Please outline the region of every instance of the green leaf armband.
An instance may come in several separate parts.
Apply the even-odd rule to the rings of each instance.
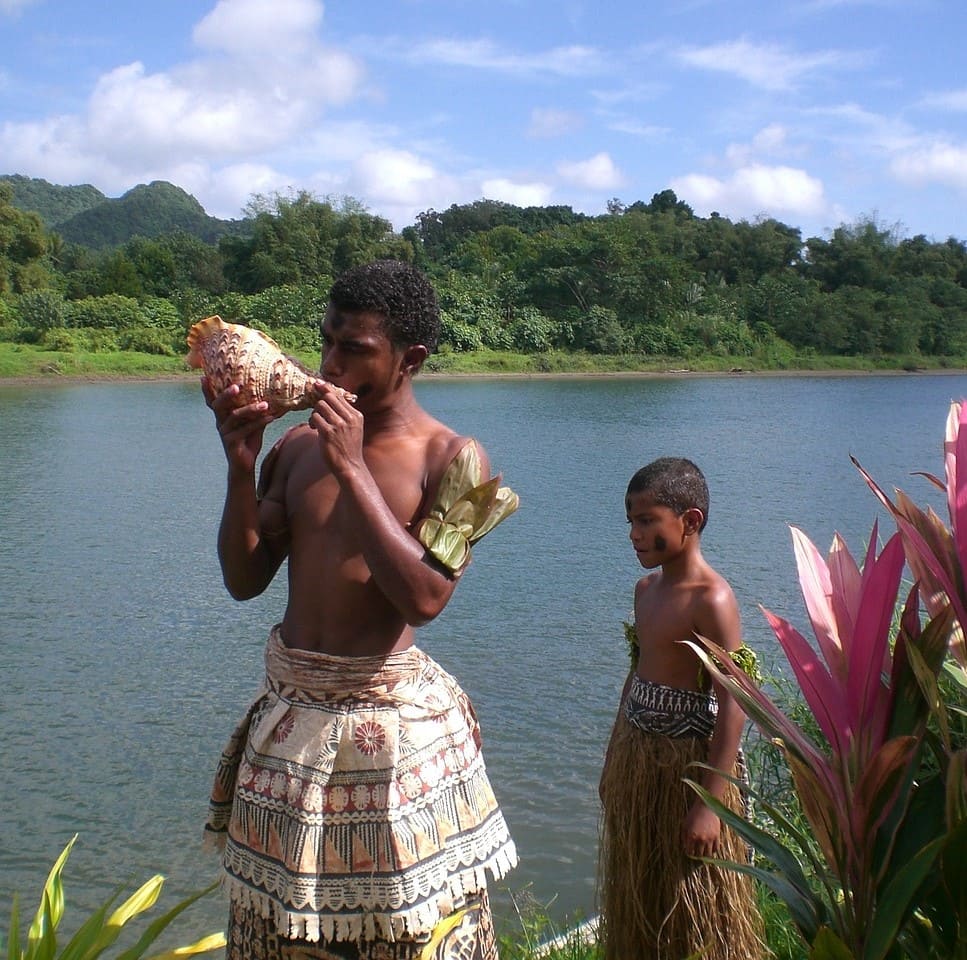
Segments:
[[[483,482],[479,453],[475,442],[471,439],[456,455],[443,476],[433,505],[428,516],[420,520],[414,529],[414,535],[439,562],[454,574],[460,574],[470,561],[472,545],[518,509],[519,497],[509,487],[500,487],[500,474]]]
[[[736,650],[728,652],[729,657],[749,678],[756,686],[761,686],[763,682],[763,677],[760,670],[756,653],[743,642]],[[704,692],[711,689],[711,681],[704,667],[699,669],[699,690]]]

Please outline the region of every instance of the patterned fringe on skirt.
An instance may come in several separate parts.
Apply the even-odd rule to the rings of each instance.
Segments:
[[[416,939],[391,942],[385,940],[363,941],[312,942],[302,939],[289,939],[281,936],[272,923],[250,909],[232,902],[229,920],[225,960],[423,960],[423,952],[434,935],[428,934]],[[435,943],[427,960],[498,960],[492,916],[487,891],[471,897],[461,908],[466,911],[460,920]]]
[[[701,772],[688,764],[707,761],[708,739],[694,735],[645,732],[636,722],[648,713],[655,723],[664,712],[669,728],[683,730],[699,722],[698,714],[706,712],[714,724],[713,698],[639,681],[632,688],[612,734],[607,763],[602,775],[603,816],[599,868],[600,934],[606,960],[683,960],[693,956],[708,960],[757,960],[765,954],[753,880],[742,873],[696,861],[684,853],[681,834],[683,820],[697,796],[681,779],[697,779]],[[741,863],[748,862],[746,843],[723,824],[718,858]],[[743,809],[739,791],[730,785],[725,802],[735,810]]]

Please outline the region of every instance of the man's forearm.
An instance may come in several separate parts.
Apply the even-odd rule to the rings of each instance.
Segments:
[[[254,476],[250,474],[237,474],[230,470],[227,485],[226,496],[219,528],[217,544],[219,559],[225,584],[230,594],[237,600],[249,599],[261,593],[271,579],[271,572],[266,579],[266,564],[259,524],[258,505],[255,490]]]
[[[359,520],[357,528],[364,557],[376,583],[384,594],[411,626],[417,626],[430,621],[442,611],[454,589],[454,582],[428,560],[424,546],[402,526],[387,504],[369,470],[358,470],[340,478],[340,485]]]

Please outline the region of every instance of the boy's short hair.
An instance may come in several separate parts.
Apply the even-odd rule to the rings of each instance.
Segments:
[[[330,302],[339,309],[350,312],[373,312],[384,316],[384,328],[391,342],[399,348],[422,343],[431,354],[436,349],[440,334],[440,313],[435,291],[426,276],[418,269],[410,264],[395,260],[379,260],[349,269],[338,277],[332,285],[329,296]]]
[[[667,457],[656,460],[637,471],[629,482],[626,496],[643,492],[649,493],[657,504],[670,508],[680,516],[690,508],[699,509],[704,516],[699,531],[704,529],[708,519],[709,503],[709,493],[705,478],[698,466],[686,458]]]

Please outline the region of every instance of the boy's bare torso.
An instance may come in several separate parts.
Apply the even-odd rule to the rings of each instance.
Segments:
[[[715,635],[715,607],[731,596],[731,589],[723,578],[706,564],[672,580],[659,571],[638,581],[635,592],[635,622],[641,652],[637,672],[641,679],[681,689],[698,690],[701,664],[693,650],[681,641],[694,640],[695,632],[707,636]]]
[[[365,544],[340,493],[339,483],[326,466],[315,431],[307,426],[296,428],[285,438],[258,511],[264,535],[277,537],[276,550],[288,551],[288,603],[282,623],[282,635],[287,646],[345,656],[377,656],[408,648],[413,642],[413,630],[376,584],[363,553]],[[364,460],[394,517],[407,529],[428,511],[430,499],[447,467],[465,439],[423,412],[414,422],[367,437],[363,443]]]

